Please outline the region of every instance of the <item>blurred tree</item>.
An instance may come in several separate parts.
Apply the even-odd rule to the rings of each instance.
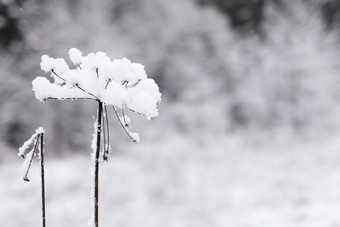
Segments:
[[[12,1],[6,2],[2,1],[1,3],[0,1],[0,44],[3,48],[8,49],[13,43],[18,42],[23,40],[23,33],[21,29],[18,17],[18,12],[20,5],[21,7],[21,3],[20,1],[10,2]]]
[[[205,5],[213,5],[219,10],[223,13],[229,18],[232,25],[239,30],[243,32],[256,31],[254,32],[261,33],[261,23],[263,19],[263,9],[266,2],[271,1],[280,1],[278,0],[197,0],[200,4]]]
[[[238,91],[243,108],[249,118],[249,122],[258,124],[262,127],[278,129],[285,128],[297,132],[311,132],[311,128],[320,130],[335,126],[338,110],[337,106],[332,104],[338,99],[337,88],[339,81],[337,74],[339,67],[339,47],[338,36],[336,32],[327,30],[319,8],[309,4],[302,0],[295,1],[293,6],[288,0],[283,0],[284,8],[271,4],[265,7],[264,40],[250,43],[251,50],[247,55],[245,61],[250,62],[251,74],[246,77]],[[239,74],[245,74],[240,69]]]
[[[340,9],[340,1],[338,0],[328,0],[330,1],[325,1],[322,5],[322,7],[323,15],[329,27],[336,27],[340,26],[340,17],[339,13]]]

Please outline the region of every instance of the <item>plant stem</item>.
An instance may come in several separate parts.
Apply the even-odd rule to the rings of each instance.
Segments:
[[[41,133],[40,136],[40,150],[41,174],[41,183],[42,201],[42,227],[46,227],[46,220],[45,203],[45,185],[44,168],[44,146],[43,133]],[[38,144],[38,141],[37,142]]]
[[[99,183],[99,164],[100,148],[101,140],[102,120],[102,102],[100,101],[98,101],[99,106],[98,104],[97,123],[97,135],[96,148],[95,159],[95,163],[94,188],[94,221],[95,227],[98,227],[98,205],[99,201],[98,197]]]

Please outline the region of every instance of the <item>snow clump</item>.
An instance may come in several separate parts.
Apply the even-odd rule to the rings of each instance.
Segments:
[[[161,94],[158,86],[153,79],[148,78],[143,65],[137,63],[133,63],[127,58],[111,60],[104,52],[91,53],[84,57],[82,52],[75,48],[71,48],[68,53],[70,59],[75,66],[72,70],[63,58],[53,58],[46,55],[42,55],[40,66],[43,71],[50,74],[54,81],[52,82],[45,77],[37,77],[32,83],[34,92],[37,99],[41,101],[45,101],[51,99],[57,99],[61,100],[70,99],[91,99],[103,102],[106,105],[110,105],[121,109],[125,108],[140,114],[145,115],[148,120],[158,116],[158,111],[157,107],[161,100]]]

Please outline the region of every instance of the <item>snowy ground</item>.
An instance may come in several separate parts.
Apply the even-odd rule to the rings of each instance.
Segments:
[[[101,168],[100,211],[100,226],[135,227],[139,226],[148,227],[296,227],[340,227],[340,143],[307,143],[281,144],[262,146],[254,144],[245,145],[237,139],[227,138],[223,140],[200,143],[196,140],[188,140],[178,137],[165,142],[165,138],[152,145],[147,142],[127,147],[129,151],[116,154],[109,163],[105,163]],[[46,155],[47,191],[47,223],[49,227],[71,226],[76,227],[85,226],[90,215],[90,186],[89,155],[82,155],[57,158]],[[40,226],[40,201],[39,168],[35,165],[31,174],[31,184],[21,180],[20,173],[21,159],[18,157],[3,159],[0,165],[0,198],[1,202],[0,213],[1,226],[15,227],[30,226]]]

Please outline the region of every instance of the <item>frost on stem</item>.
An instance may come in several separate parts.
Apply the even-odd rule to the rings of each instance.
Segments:
[[[41,142],[40,140],[41,136],[44,132],[44,130],[41,126],[40,128],[36,129],[35,133],[24,143],[22,147],[19,148],[19,150],[18,155],[24,158],[25,159],[22,170],[23,174],[22,173],[24,181],[29,181],[28,174],[32,164],[34,156],[38,154],[38,157],[40,157],[38,152],[40,148],[39,146]]]
[[[24,143],[22,147],[19,148],[19,150],[18,155],[23,157],[24,158],[25,158],[25,154],[32,144],[35,143],[36,139],[38,134],[44,133],[44,129],[41,127],[37,129],[36,129],[35,133]]]

